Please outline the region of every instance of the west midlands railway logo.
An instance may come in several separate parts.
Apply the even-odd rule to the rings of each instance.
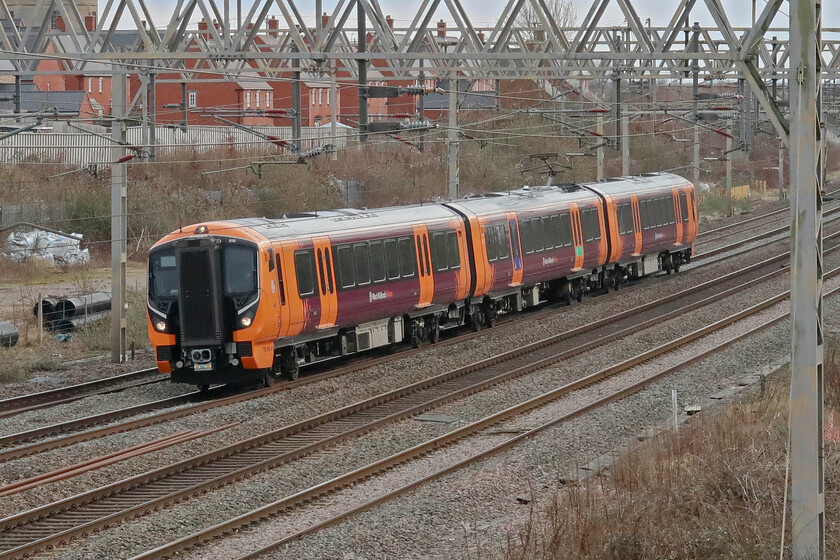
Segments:
[[[393,297],[393,292],[389,291],[380,291],[378,292],[369,292],[369,302],[373,302],[375,301],[387,299]]]

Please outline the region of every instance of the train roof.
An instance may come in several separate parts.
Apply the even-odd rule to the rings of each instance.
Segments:
[[[669,173],[649,173],[644,175],[616,178],[590,183],[529,187],[503,192],[495,192],[447,203],[451,207],[466,210],[479,215],[496,214],[508,211],[537,211],[545,207],[554,208],[558,205],[586,202],[597,200],[598,196],[594,191],[616,196],[631,194],[639,194],[647,190],[656,191],[689,184],[687,180],[677,175]]]
[[[676,174],[664,172],[658,172],[632,176],[612,178],[592,183],[584,183],[585,186],[612,196],[619,196],[633,194],[639,194],[646,190],[657,191],[670,188],[691,185],[690,181]]]
[[[345,233],[361,229],[385,229],[389,226],[403,226],[447,220],[458,217],[455,212],[441,204],[429,203],[416,205],[368,209],[344,209],[294,214],[277,219],[261,218],[250,218],[227,221],[237,226],[249,229],[271,240],[302,237],[309,237],[337,233]]]

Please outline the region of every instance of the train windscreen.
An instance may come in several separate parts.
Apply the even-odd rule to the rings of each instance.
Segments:
[[[179,278],[174,248],[170,247],[165,247],[150,253],[149,260],[149,293],[153,301],[158,302],[171,301],[178,297],[179,289]]]

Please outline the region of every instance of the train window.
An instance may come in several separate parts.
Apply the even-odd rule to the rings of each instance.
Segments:
[[[494,227],[489,226],[485,228],[485,241],[487,253],[487,258],[490,263],[498,260],[498,244],[496,231]]]
[[[415,250],[412,242],[412,238],[408,237],[403,237],[398,240],[401,269],[401,276],[404,278],[413,277],[415,273]]]
[[[544,246],[546,250],[554,248],[554,242],[552,234],[551,236],[550,217],[545,217],[540,219],[541,225],[542,239]]]
[[[422,238],[423,261],[424,265],[424,271],[427,276],[431,274],[431,266],[430,261],[428,241],[428,238],[425,234]]]
[[[627,217],[625,209],[628,205],[626,203],[617,205],[616,210],[616,214],[618,226],[619,234],[624,235],[627,231]]]
[[[555,214],[549,217],[549,224],[546,233],[546,237],[549,243],[554,247],[558,248],[563,246],[563,243],[560,232],[560,225],[559,216]]]
[[[245,246],[228,245],[224,248],[223,257],[223,267],[224,293],[229,296],[238,296],[254,293],[257,289],[257,251],[253,248]]]
[[[499,260],[503,260],[509,258],[509,239],[507,233],[507,229],[505,225],[496,226],[496,228],[499,252]]]
[[[367,244],[360,243],[353,246],[356,279],[357,285],[365,285],[371,283],[370,266],[370,260]]]
[[[285,290],[281,268],[281,264],[280,253],[275,254],[277,276],[278,282],[278,290],[281,306],[286,304]]]
[[[326,277],[323,264],[323,254],[320,248],[317,251],[317,264],[318,274],[320,281],[320,286],[321,294],[325,295],[327,291],[326,284]]]
[[[332,250],[328,249],[324,251],[325,264],[327,277],[327,286],[329,294],[334,292],[334,282],[332,262],[331,255],[331,251]]]
[[[563,246],[570,246],[572,243],[571,224],[569,214],[560,214],[559,219],[560,237]]]
[[[594,210],[590,209],[585,209],[581,211],[581,224],[583,236],[585,242],[593,241],[595,233],[594,220]]]
[[[530,254],[534,252],[533,240],[531,232],[531,224],[530,220],[521,220],[519,226],[523,249],[526,254]]]
[[[651,227],[653,222],[651,213],[650,200],[643,200],[640,204],[641,217],[643,226],[643,229],[647,230]]]
[[[684,193],[680,193],[680,203],[682,218],[682,222],[687,222],[689,218],[686,193],[682,192]]]
[[[457,234],[455,231],[450,231],[446,233],[446,240],[448,259],[450,269],[454,270],[460,268],[460,255]]]
[[[351,288],[355,286],[355,277],[353,256],[351,247],[349,245],[337,246],[337,251],[338,273],[340,284],[342,288]]]
[[[371,275],[373,282],[380,282],[386,280],[386,273],[385,260],[383,246],[381,241],[374,241],[369,243],[370,259],[370,265]]]
[[[315,283],[313,266],[314,264],[314,256],[312,250],[295,251],[295,264],[299,295],[302,297],[312,296],[315,291]]]
[[[442,232],[437,232],[432,235],[432,261],[436,271],[445,271],[449,269],[446,244],[446,235]]]
[[[415,236],[417,250],[419,253],[419,274],[421,277],[425,276],[426,272],[423,262],[422,245],[422,240],[420,234]]]
[[[542,222],[540,218],[536,218],[531,220],[532,224],[532,232],[534,240],[533,244],[535,252],[543,251],[544,247],[544,236],[543,231]]]
[[[388,239],[384,241],[384,254],[388,278],[393,280],[400,278],[400,263],[397,242],[395,239]]]

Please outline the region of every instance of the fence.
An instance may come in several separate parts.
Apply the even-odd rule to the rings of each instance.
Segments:
[[[61,133],[49,132],[21,133],[0,141],[0,163],[16,163],[28,161],[40,161],[64,163],[77,166],[85,166],[92,163],[110,162],[113,158],[111,154],[112,143],[103,138],[82,132]],[[156,152],[158,156],[167,156],[186,151],[204,152],[227,146],[240,151],[253,151],[266,154],[280,154],[288,151],[253,134],[233,127],[213,126],[189,126],[186,131],[176,128],[160,126],[156,128]],[[338,126],[335,139],[331,136],[331,127],[303,127],[301,133],[301,149],[306,150],[329,143],[340,149],[355,141],[356,130]],[[256,126],[254,130],[283,139],[292,139],[292,127]],[[130,127],[127,131],[127,142],[132,145],[142,144],[142,127]],[[108,129],[101,127],[87,127],[101,134],[108,134]]]

